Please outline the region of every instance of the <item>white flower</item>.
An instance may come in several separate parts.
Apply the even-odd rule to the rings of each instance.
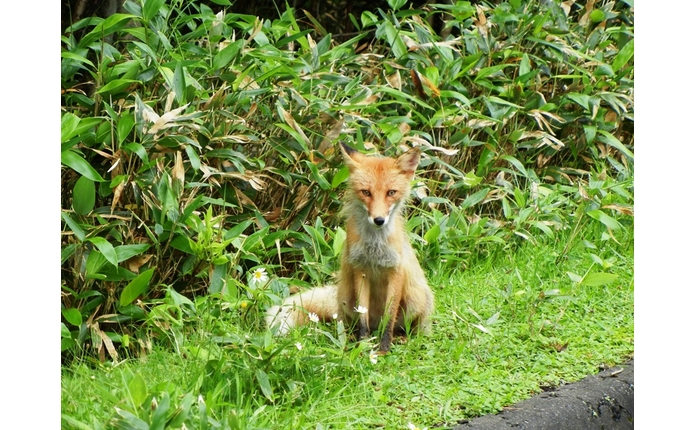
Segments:
[[[372,364],[376,364],[377,362],[378,355],[377,354],[375,351],[371,351],[369,355],[369,358]]]
[[[298,341],[295,345],[298,350],[302,350],[303,349],[303,345],[299,342]]]
[[[315,323],[317,323],[319,322],[319,318],[317,314],[312,312],[311,311],[308,315],[309,320]]]
[[[336,320],[338,318],[338,314],[336,313],[335,312],[332,316],[333,320]]]
[[[255,285],[260,284],[265,282],[269,279],[265,269],[263,268],[258,268],[252,273],[251,280],[250,282]]]
[[[368,310],[368,309],[360,305],[355,308],[354,307],[354,311],[361,314],[365,314]]]
[[[408,425],[408,429],[411,430],[420,430],[420,428],[413,424],[409,422]],[[427,427],[425,427],[425,428],[421,430],[427,430]]]

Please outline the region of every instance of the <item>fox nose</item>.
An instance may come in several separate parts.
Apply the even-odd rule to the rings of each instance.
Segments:
[[[381,217],[377,217],[375,218],[374,219],[374,224],[378,226],[382,226],[384,224],[385,220],[385,218]]]

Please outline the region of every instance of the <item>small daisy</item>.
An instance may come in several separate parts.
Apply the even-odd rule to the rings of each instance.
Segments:
[[[377,354],[375,351],[371,351],[369,355],[369,358],[372,364],[376,364],[377,362],[378,355]]]
[[[336,313],[335,312],[332,316],[333,320],[336,320],[338,318],[338,314]]]
[[[354,307],[354,311],[361,314],[365,314],[368,310],[368,309],[360,305],[355,308]]]
[[[317,323],[319,322],[319,318],[317,314],[312,312],[311,311],[308,315],[309,320],[315,323]]]
[[[303,349],[303,345],[299,342],[298,341],[295,345],[298,350],[302,350]]]
[[[268,280],[268,276],[265,269],[263,268],[258,268],[252,273],[251,280],[250,282],[255,285],[263,283],[267,281]]]
[[[409,422],[408,425],[408,429],[411,430],[420,430],[420,428],[413,424]],[[427,430],[426,426],[425,428],[421,430]]]

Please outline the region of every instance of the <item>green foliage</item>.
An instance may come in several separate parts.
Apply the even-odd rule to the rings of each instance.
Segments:
[[[627,231],[615,232],[620,244],[601,242],[602,225],[586,223],[581,230],[583,241],[572,240],[570,231],[559,232],[553,241],[524,242],[515,253],[500,254],[466,270],[437,270],[429,273],[437,294],[437,306],[431,335],[415,335],[394,344],[392,354],[380,357],[370,352],[378,346],[378,338],[352,343],[341,321],[311,324],[278,338],[265,330],[249,330],[242,325],[262,312],[247,295],[237,299],[224,295],[200,295],[192,301],[169,287],[165,297],[152,305],[145,325],[169,342],[157,342],[144,359],[113,361],[80,360],[62,368],[62,420],[65,428],[184,428],[369,428],[373,427],[406,428],[409,421],[422,427],[455,426],[460,420],[496,411],[542,389],[579,379],[599,366],[617,364],[633,352],[633,305],[634,283],[632,234]],[[248,285],[260,289],[280,280],[270,273],[269,279]],[[567,246],[564,258],[559,250]]]
[[[196,296],[212,295],[246,316],[235,320],[241,330],[260,329],[259,314],[294,288],[323,283],[332,275],[345,234],[339,227],[340,186],[348,175],[334,149],[337,140],[350,140],[358,148],[392,155],[413,144],[425,150],[408,224],[429,268],[459,268],[530,241],[536,244],[569,229],[573,244],[582,228],[596,224],[608,244],[619,230],[632,228],[633,113],[634,45],[631,7],[622,1],[591,8],[577,4],[508,1],[492,6],[459,2],[453,5],[431,5],[427,11],[406,9],[406,1],[388,1],[391,10],[362,13],[360,34],[346,41],[335,40],[313,21],[316,32],[301,28],[291,8],[272,21],[246,15],[214,11],[198,2],[125,1],[126,13],[77,21],[62,35],[61,72],[62,254],[61,347],[67,356],[97,353],[102,360],[149,351],[152,336],[175,345]],[[167,402],[158,396],[159,414],[120,417],[135,427],[160,423],[164,415],[172,419],[172,392]],[[275,395],[266,382],[274,380],[265,367],[248,367],[270,401]],[[242,281],[260,266],[274,272],[273,280],[262,286]],[[583,275],[581,283],[599,285],[609,278]],[[429,24],[437,18],[446,22],[439,35]],[[261,340],[252,354],[270,354]]]

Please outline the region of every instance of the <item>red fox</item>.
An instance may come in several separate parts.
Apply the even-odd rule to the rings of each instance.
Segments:
[[[336,286],[322,286],[288,297],[282,305],[270,307],[266,316],[268,327],[279,324],[276,334],[285,334],[294,326],[306,323],[311,313],[325,321],[336,315],[345,322],[346,327],[354,327],[360,341],[384,324],[379,350],[383,354],[390,350],[394,331],[405,332],[407,326],[420,331],[429,331],[429,318],[434,308],[434,297],[407,236],[402,212],[411,190],[411,182],[420,159],[419,148],[412,148],[398,158],[374,157],[364,155],[341,142],[341,152],[350,172],[342,213],[346,223],[346,239],[341,258],[341,266]]]

